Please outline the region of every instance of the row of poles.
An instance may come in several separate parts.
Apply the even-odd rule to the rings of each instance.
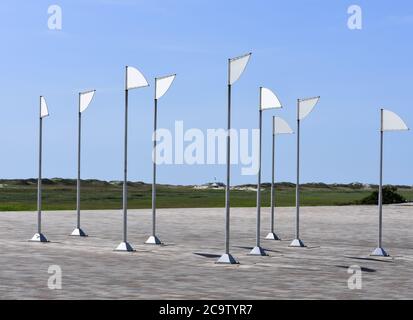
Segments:
[[[250,53],[228,60],[227,132],[226,143],[227,150],[226,165],[225,204],[225,252],[216,263],[223,264],[236,264],[239,262],[230,254],[230,192],[231,174],[230,169],[231,127],[231,111],[232,85],[241,77],[251,57]],[[128,145],[128,114],[129,90],[141,88],[150,86],[139,69],[127,66],[125,74],[125,108],[124,141],[123,211],[123,238],[121,242],[114,251],[129,252],[135,251],[128,241],[127,220],[128,205],[127,201]],[[249,254],[256,256],[266,256],[267,254],[261,244],[261,163],[263,111],[282,108],[282,104],[276,95],[268,88],[260,87],[259,96],[259,168],[257,176],[256,233],[256,244]],[[176,74],[155,78],[153,154],[152,207],[152,232],[145,244],[158,245],[163,244],[156,234],[156,155],[157,139],[156,135],[157,127],[158,101],[169,89],[175,79]],[[296,145],[297,149],[296,166],[296,207],[295,238],[289,246],[302,248],[306,246],[300,237],[300,122],[307,117],[320,100],[320,96],[297,100],[297,118]],[[383,132],[388,131],[397,131],[408,130],[407,125],[398,115],[388,110],[381,109],[380,148],[380,162],[379,207],[379,223],[378,246],[373,252],[373,256],[388,256],[382,245],[382,223],[383,141]],[[266,238],[268,240],[281,240],[275,231],[275,141],[277,135],[294,133],[288,123],[280,117],[272,116],[272,168],[271,191],[271,221],[270,231]],[[78,130],[78,146],[77,197],[77,220],[76,227],[70,236],[88,237],[86,233],[82,230],[80,222],[81,136],[82,113],[86,110],[92,101],[96,91],[92,90],[79,93]],[[42,203],[42,139],[43,119],[50,115],[45,98],[41,95],[40,100],[39,150],[38,207],[38,228],[37,232],[30,241],[39,242],[49,242],[42,232],[41,225]]]
[[[124,135],[124,165],[123,188],[123,237],[122,241],[115,250],[128,252],[135,251],[127,239],[127,215],[128,207],[127,198],[128,192],[127,188],[128,160],[128,118],[129,90],[148,87],[149,84],[141,72],[135,68],[127,66],[125,74],[125,112]],[[145,243],[150,244],[159,245],[162,244],[156,234],[156,152],[155,152],[157,141],[156,135],[157,127],[157,113],[158,101],[168,90],[177,75],[173,74],[163,77],[155,78],[154,117],[154,136],[153,171],[152,194],[152,233]],[[87,237],[87,233],[81,228],[80,219],[81,159],[81,136],[82,114],[88,108],[94,97],[96,90],[92,90],[79,93],[78,120],[78,150],[77,191],[77,222],[76,227],[71,234],[71,236]],[[43,119],[49,116],[48,107],[45,98],[41,95],[40,100],[39,148],[39,158],[38,197],[37,201],[38,205],[38,229],[36,234],[32,237],[30,241],[37,242],[48,242],[47,238],[42,232],[41,224],[42,212],[42,139]]]

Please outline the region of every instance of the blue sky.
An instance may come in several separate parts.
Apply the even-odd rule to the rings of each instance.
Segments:
[[[42,94],[47,98],[51,115],[44,123],[44,177],[76,177],[77,92],[86,89],[97,89],[96,99],[84,115],[82,176],[86,178],[122,180],[124,65],[138,67],[151,80],[152,88],[132,91],[130,95],[130,137],[129,179],[151,181],[151,141],[153,100],[153,77],[172,73],[178,73],[176,81],[159,105],[159,127],[172,129],[175,120],[183,120],[186,128],[226,128],[226,101],[227,59],[251,51],[253,56],[245,73],[233,89],[233,128],[256,128],[258,121],[257,106],[259,86],[269,87],[275,91],[285,106],[284,110],[267,112],[264,117],[263,146],[263,181],[270,181],[271,115],[278,114],[294,125],[296,98],[319,95],[323,98],[315,111],[302,123],[302,181],[378,183],[379,109],[385,107],[399,114],[413,128],[413,102],[411,96],[413,81],[412,58],[413,4],[407,1],[359,0],[220,1],[210,0],[141,1],[125,0],[15,1],[5,0],[0,3],[0,33],[3,44],[0,53],[0,80],[2,100],[2,114],[0,118],[1,178],[24,178],[37,176],[38,96]],[[385,134],[385,183],[413,184],[412,131]],[[225,166],[159,166],[158,177],[160,183],[189,184],[225,179]],[[284,136],[277,140],[277,181],[295,181],[295,136]],[[357,3],[363,10],[363,30],[347,29],[347,7]],[[60,5],[63,11],[63,30],[49,31],[47,8],[54,3]],[[234,166],[232,178],[233,183],[256,183],[255,176],[242,176],[240,168]]]

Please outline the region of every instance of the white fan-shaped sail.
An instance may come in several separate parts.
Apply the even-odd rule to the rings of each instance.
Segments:
[[[278,98],[270,89],[261,87],[260,90],[260,109],[263,110],[277,108],[282,108],[282,106]]]
[[[175,74],[173,75],[171,75],[155,79],[155,98],[158,99],[162,97],[168,90],[172,84],[176,76]]]
[[[240,77],[244,71],[248,63],[251,56],[251,52],[247,54],[239,57],[233,58],[229,60],[229,84],[231,85],[235,83]]]
[[[133,67],[128,66],[126,71],[126,88],[127,90],[139,88],[149,86],[148,82],[147,81],[141,72],[137,69]]]
[[[318,102],[320,98],[321,97],[313,97],[315,98],[304,99],[299,101],[299,113],[298,117],[300,121],[301,120],[308,116],[311,112],[315,106]]]
[[[400,116],[393,112],[388,110],[382,110],[382,117],[383,115],[382,124],[382,131],[400,131],[409,130],[409,129],[406,124],[401,118]]]
[[[293,134],[294,132],[286,121],[282,118],[278,117],[274,117],[273,130],[274,130],[273,133],[278,135],[279,134]]]
[[[49,116],[49,113],[47,104],[45,98],[42,96],[40,99],[40,118],[43,118]]]
[[[88,91],[86,92],[80,93],[79,110],[79,112],[83,112],[87,109],[91,102],[94,96],[96,91],[94,90],[90,91]]]

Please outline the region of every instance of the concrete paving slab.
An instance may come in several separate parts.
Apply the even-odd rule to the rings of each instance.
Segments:
[[[344,206],[340,207],[306,207],[301,210],[301,236],[308,248],[290,248],[289,244],[294,237],[294,208],[276,208],[276,231],[283,241],[264,240],[269,230],[270,210],[263,207],[262,216],[262,245],[270,256],[258,257],[247,255],[255,243],[255,208],[234,208],[231,212],[231,252],[239,261],[240,265],[226,266],[214,264],[224,249],[224,209],[166,209],[158,211],[159,236],[166,245],[160,246],[144,245],[151,229],[151,210],[129,210],[129,241],[137,251],[133,253],[121,253],[113,251],[120,242],[122,233],[122,211],[83,211],[82,216],[82,227],[90,236],[83,238],[69,236],[75,226],[76,212],[45,212],[43,216],[43,231],[51,243],[32,243],[27,241],[36,232],[36,212],[0,212],[0,299],[413,299],[413,206],[384,206],[384,244],[391,257],[386,259],[368,256],[376,246],[377,230],[377,208],[373,206]],[[348,266],[358,265],[362,270],[362,290],[352,290],[348,289]],[[47,270],[53,264],[62,268],[62,290],[50,290],[47,285],[50,275]]]

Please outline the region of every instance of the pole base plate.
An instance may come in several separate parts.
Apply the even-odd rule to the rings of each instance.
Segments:
[[[303,243],[301,239],[295,239],[291,242],[290,247],[300,247],[302,248],[306,247],[304,243]]]
[[[216,264],[231,264],[231,265],[235,264],[239,264],[239,262],[230,254],[223,254],[216,262]]]
[[[80,228],[76,228],[71,234],[71,236],[86,237],[88,237],[88,235]]]
[[[253,248],[248,255],[255,256],[268,256],[268,255],[262,247],[257,246]]]
[[[145,244],[154,245],[162,245],[162,243],[158,237],[156,236],[151,236],[146,240]]]
[[[379,247],[377,248],[370,254],[372,256],[387,257],[391,256],[382,248]]]
[[[45,236],[41,233],[37,233],[28,241],[33,242],[40,242],[45,243],[49,242]]]
[[[121,242],[118,246],[114,251],[121,252],[133,252],[135,251],[131,245],[127,242]]]
[[[269,232],[265,238],[267,240],[280,240],[282,239],[278,237],[274,232],[270,232],[270,234]]]

